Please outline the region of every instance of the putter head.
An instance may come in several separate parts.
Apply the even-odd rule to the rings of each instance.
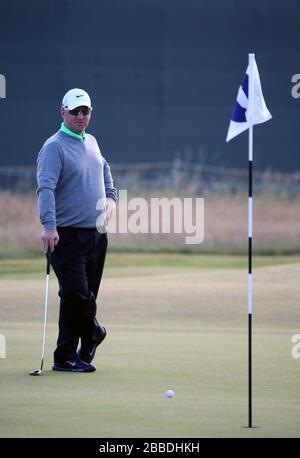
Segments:
[[[35,370],[31,372],[30,373],[31,376],[38,376],[43,375],[43,374],[42,370],[38,369],[39,370]]]

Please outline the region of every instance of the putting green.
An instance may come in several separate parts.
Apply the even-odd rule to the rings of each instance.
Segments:
[[[97,371],[92,374],[74,374],[51,372],[51,366],[57,328],[57,287],[55,277],[51,277],[49,304],[49,322],[47,336],[45,370],[43,377],[29,377],[29,371],[39,367],[41,346],[44,291],[44,276],[37,272],[18,273],[0,276],[0,333],[6,337],[6,359],[0,359],[0,437],[146,437],[300,437],[299,360],[291,358],[291,336],[300,332],[300,309],[298,303],[298,284],[300,264],[276,263],[254,269],[254,302],[253,417],[256,428],[246,429],[247,420],[247,269],[222,266],[186,266],[184,254],[181,262],[149,266],[146,255],[140,255],[138,267],[128,266],[120,254],[120,260],[106,270],[99,300],[99,318],[108,327],[108,336],[98,351],[95,360]],[[163,395],[167,389],[173,389],[176,395],[171,400]]]

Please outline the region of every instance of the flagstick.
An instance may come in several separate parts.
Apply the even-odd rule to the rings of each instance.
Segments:
[[[252,186],[253,180],[253,125],[254,93],[253,63],[254,58],[254,54],[250,53],[249,56],[249,124],[250,122],[249,131],[249,179],[248,202],[248,427],[252,429],[252,240],[253,218]]]
[[[248,53],[249,62],[247,70],[239,89],[233,114],[232,115],[226,139],[227,142],[248,128],[249,136],[249,183],[248,206],[248,408],[248,426],[252,429],[252,333],[252,236],[253,214],[252,189],[253,179],[253,125],[263,123],[273,118],[267,108],[264,100],[254,53]],[[248,85],[246,79],[248,74]]]
[[[248,388],[249,392],[248,394],[249,400],[248,427],[251,428],[252,426],[252,221],[253,216],[252,195],[252,167],[253,163],[252,158],[250,160],[250,152],[252,152],[253,142],[253,126],[250,126],[249,131],[249,185],[248,208],[248,354]]]

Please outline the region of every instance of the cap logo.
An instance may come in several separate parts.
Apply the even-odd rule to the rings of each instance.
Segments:
[[[84,95],[82,94],[80,95],[76,95],[77,98],[82,97]]]

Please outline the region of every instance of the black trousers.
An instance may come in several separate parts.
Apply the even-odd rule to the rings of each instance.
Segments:
[[[57,229],[60,239],[51,256],[51,265],[57,277],[59,285],[60,308],[59,319],[59,332],[57,342],[57,347],[54,353],[54,362],[62,362],[75,358],[79,341],[81,338],[81,347],[90,348],[99,328],[99,324],[96,318],[97,307],[96,303],[105,261],[107,246],[107,234],[101,234],[95,229],[87,229],[68,227],[58,227]]]

